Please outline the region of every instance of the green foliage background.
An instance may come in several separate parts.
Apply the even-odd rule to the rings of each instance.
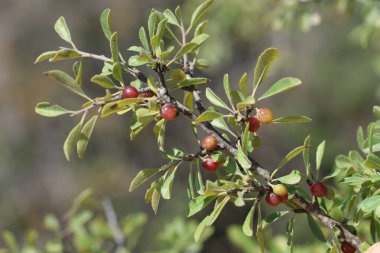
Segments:
[[[155,140],[150,130],[139,136],[132,144],[129,140],[127,118],[113,116],[111,120],[99,122],[89,146],[85,160],[74,159],[70,163],[66,162],[61,149],[62,143],[75,121],[64,118],[50,119],[42,118],[34,113],[34,105],[44,98],[59,104],[78,106],[80,102],[67,91],[59,88],[41,74],[46,68],[45,64],[33,65],[34,58],[48,48],[62,43],[52,26],[59,16],[65,16],[76,43],[90,51],[100,53],[109,51],[98,21],[102,9],[111,8],[115,30],[119,31],[119,45],[124,51],[137,40],[137,30],[145,21],[151,8],[161,9],[174,7],[179,4],[190,11],[199,1],[163,1],[111,0],[106,2],[97,0],[67,1],[40,0],[36,1],[14,0],[10,1],[4,0],[0,12],[0,119],[0,230],[9,229],[20,235],[29,227],[39,227],[44,215],[49,212],[60,214],[67,210],[74,197],[85,188],[91,187],[98,196],[109,196],[113,199],[117,212],[121,215],[143,210],[152,213],[142,200],[143,189],[128,194],[129,183],[139,168],[157,167],[163,161],[156,149]],[[266,82],[271,83],[287,72],[300,78],[305,84],[300,88],[289,92],[287,96],[279,96],[267,105],[279,116],[296,112],[313,118],[313,124],[269,126],[260,129],[263,144],[256,156],[265,167],[274,167],[293,146],[302,144],[304,137],[311,132],[314,144],[327,139],[326,156],[322,168],[327,174],[336,155],[355,147],[355,133],[358,125],[365,125],[372,120],[372,106],[378,103],[380,96],[378,85],[380,66],[377,46],[373,43],[363,43],[363,35],[358,29],[370,15],[358,5],[348,8],[346,12],[337,12],[338,6],[326,0],[315,6],[297,6],[304,11],[294,15],[295,19],[281,28],[279,21],[282,13],[292,13],[292,9],[283,1],[239,0],[234,1],[218,0],[210,11],[208,33],[212,35],[205,49],[210,60],[211,68],[205,71],[216,91],[222,91],[222,74],[229,72],[231,79],[236,86],[242,73],[252,71],[258,55],[263,49],[271,46],[279,48],[280,56],[275,62]],[[185,189],[180,187],[180,182],[185,183],[187,173],[177,173],[182,177],[174,186],[176,190],[172,202],[163,202],[157,217],[151,218],[144,235],[147,239],[155,237],[162,226],[175,215],[185,216],[186,206],[181,199],[186,197]],[[241,223],[248,211],[231,208],[225,210],[215,226],[215,232],[203,252],[230,252],[237,249],[226,238],[226,227],[235,223]],[[167,146],[196,147],[191,135],[191,129],[183,129],[182,121],[178,120],[167,126]],[[307,13],[320,14],[321,25],[309,27]],[[307,229],[297,225],[296,235],[309,233]],[[57,67],[69,70],[71,66],[67,63],[54,63]],[[100,69],[97,63],[88,62],[87,68]],[[285,224],[278,222],[276,231],[283,231]],[[287,169],[296,168],[302,164],[291,163]],[[150,247],[143,244],[140,252]],[[308,242],[303,235],[301,243]],[[85,73],[95,72],[86,68]]]

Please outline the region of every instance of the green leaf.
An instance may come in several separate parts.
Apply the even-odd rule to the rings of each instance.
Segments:
[[[185,54],[187,54],[194,51],[198,46],[198,44],[192,42],[188,42],[190,43],[185,44],[176,54],[174,57],[167,65],[169,65],[176,60]]]
[[[44,74],[56,80],[65,87],[75,93],[89,100],[91,100],[84,92],[79,84],[75,82],[75,80],[67,74],[62,71],[58,70],[53,70],[51,71],[45,72]]]
[[[80,85],[84,84],[83,83],[82,77],[83,69],[82,62],[83,60],[81,59],[80,61],[76,61],[73,65],[73,71],[76,78],[75,77],[75,82],[79,84]]]
[[[189,30],[196,24],[196,23],[208,10],[211,6],[213,2],[213,0],[207,0],[196,8],[192,15]]]
[[[178,26],[180,26],[177,19],[175,15],[171,10],[167,9],[163,12],[163,14],[168,21],[168,23]]]
[[[279,118],[273,120],[273,123],[307,123],[312,121],[313,120],[305,116],[288,116]]]
[[[73,152],[75,146],[78,140],[83,123],[83,121],[82,121],[76,125],[70,132],[65,141],[63,147],[65,156],[68,161],[70,161],[71,156]]]
[[[279,211],[270,214],[264,218],[262,226],[262,229],[264,229],[285,215],[289,213],[289,211]]]
[[[163,33],[164,35],[166,25],[167,23],[167,18],[163,19],[158,23],[156,34],[151,39],[151,44],[153,51],[157,51],[160,46],[160,43],[162,39]]]
[[[59,232],[60,230],[60,226],[58,218],[55,215],[49,214],[44,217],[44,227],[49,230],[53,232]]]
[[[122,67],[120,63],[118,62],[117,62],[112,65],[112,73],[116,80],[121,81],[119,82],[123,82],[122,71]]]
[[[239,82],[239,84],[240,90],[244,96],[248,96],[247,81],[247,73],[244,73],[241,78]]]
[[[265,253],[264,240],[264,235],[262,225],[261,211],[261,207],[259,204],[258,209],[258,213],[257,226],[256,235],[258,243],[259,244],[261,253]]]
[[[367,157],[363,164],[365,167],[377,170],[378,171],[380,171],[380,159],[377,155],[370,153]]]
[[[280,181],[282,183],[290,185],[294,185],[298,184],[301,180],[302,179],[301,176],[300,172],[297,170],[293,170],[290,174],[274,179]]]
[[[139,32],[139,38],[142,45],[144,49],[148,51],[149,52],[150,50],[148,41],[146,33],[144,27],[140,27]]]
[[[192,113],[194,110],[194,97],[192,92],[186,92],[184,97],[184,101],[183,103]]]
[[[295,218],[293,217],[289,219],[286,226],[287,236],[288,234],[287,247],[287,253],[293,253],[293,246],[294,228]],[[337,251],[336,253],[338,253]]]
[[[213,212],[210,215],[210,217],[208,221],[207,226],[209,226],[213,224],[218,217],[225,206],[230,199],[231,198],[228,194],[227,196],[225,196],[223,200],[218,203],[214,208]]]
[[[40,115],[47,117],[53,117],[60,116],[60,115],[73,113],[73,111],[70,111],[58,105],[50,105],[50,103],[46,102],[40,102],[42,103],[38,103],[35,108],[35,112]]]
[[[253,84],[254,88],[253,90],[252,97],[254,97],[255,92],[265,78],[265,77],[270,66],[275,58],[277,57],[278,53],[278,49],[274,48],[268,48],[259,56],[258,61],[255,67],[254,74],[254,79]]]
[[[105,9],[102,13],[100,19],[101,26],[106,38],[109,40],[110,40],[112,35],[111,24],[111,13],[110,9]]]
[[[303,151],[303,157],[304,163],[306,170],[307,176],[313,178],[312,175],[311,171],[310,158],[310,151],[311,139],[311,135],[309,135],[305,138],[304,145],[305,149]]]
[[[83,158],[89,141],[91,137],[94,127],[98,118],[98,115],[95,115],[84,125],[80,133],[77,144],[77,150],[79,158]]]
[[[148,19],[148,27],[149,37],[151,38],[153,37],[155,33],[156,27],[157,12],[154,9],[149,16]]]
[[[240,110],[245,109],[247,107],[254,105],[256,102],[254,98],[252,97],[247,97],[244,101],[237,103],[237,109]]]
[[[119,62],[119,56],[118,40],[118,36],[117,32],[114,32],[110,38],[110,46],[112,57],[113,62],[115,63]]]
[[[316,157],[316,167],[317,179],[318,177],[318,176],[320,169],[324,153],[325,147],[325,141],[324,141],[320,143],[317,148]]]
[[[210,36],[208,34],[202,33],[204,34],[201,34],[195,37],[191,40],[191,42],[197,44],[199,46],[205,42]]]
[[[305,148],[305,146],[301,146],[299,147],[298,147],[289,152],[285,157],[279,164],[273,173],[271,177],[273,177],[277,172],[277,171],[290,161],[295,157],[301,153]]]
[[[201,195],[194,199],[193,199],[189,202],[187,214],[187,217],[190,217],[199,212],[209,205],[216,197],[217,196],[207,196]]]
[[[135,176],[130,185],[129,192],[133,191],[134,190],[149,179],[150,178],[160,172],[160,169],[146,169],[139,171],[137,175]]]
[[[246,217],[242,227],[243,233],[247,236],[253,236],[253,223],[255,210],[257,203],[257,201],[254,201],[254,203],[251,208]]]
[[[314,219],[311,215],[307,214],[307,219],[309,227],[311,230],[314,236],[318,239],[323,242],[326,242],[326,239],[324,235],[318,225]]]
[[[95,83],[106,89],[111,89],[116,88],[116,85],[108,76],[104,75],[96,75],[91,78],[91,82]]]
[[[65,20],[64,17],[61,16],[56,22],[54,26],[54,28],[57,33],[62,39],[71,44],[74,46],[74,44],[73,44],[70,32],[68,28]]]
[[[177,168],[179,167],[180,163],[178,165],[174,167],[170,172],[169,170],[169,175],[165,180],[161,188],[161,194],[164,199],[170,199],[171,197],[172,188],[173,182]]]
[[[174,51],[175,47],[173,46],[169,46],[166,50],[158,54],[159,58],[164,59],[166,58]]]
[[[186,87],[195,85],[204,84],[208,82],[209,80],[207,78],[203,78],[197,77],[198,78],[194,78],[186,79],[177,84],[173,86],[172,90]]]
[[[194,31],[194,37],[195,37],[205,32],[208,22],[208,20],[205,20],[198,24]]]
[[[379,206],[380,206],[380,195],[376,195],[365,199],[359,204],[359,208],[364,211],[364,212],[369,213],[373,211]]]
[[[157,140],[157,141],[159,148],[160,151],[164,151],[164,135],[166,126],[165,122],[166,123],[165,119],[161,119],[161,120],[157,122],[153,129],[155,136],[156,134]]]
[[[202,176],[200,170],[200,168],[198,160],[197,161],[196,173],[195,180],[195,186],[196,190],[199,195],[203,195],[204,193],[205,185],[204,187]]]
[[[289,77],[285,77],[278,81],[269,88],[258,100],[261,100],[272,96],[283,92],[293,88],[300,85],[302,83],[300,79]]]
[[[194,234],[194,238],[195,242],[198,242],[204,233],[206,229],[209,226],[207,225],[210,219],[210,216],[206,216],[199,224]]]
[[[222,99],[217,96],[210,88],[206,88],[206,93],[205,93],[208,100],[213,104],[217,106],[221,107],[230,111],[230,108],[224,103]]]
[[[161,198],[160,193],[158,189],[154,189],[152,196],[151,203],[152,208],[155,214],[157,214],[158,206],[159,206],[160,196]]]
[[[82,55],[75,50],[71,49],[62,49],[58,51],[57,52],[53,57],[49,59],[49,62],[54,62],[58,61],[71,59],[80,58]]]
[[[128,65],[135,67],[137,66],[141,66],[146,64],[151,60],[147,57],[142,55],[133,55],[135,56],[131,56],[128,60]]]
[[[358,127],[357,134],[357,143],[360,149],[364,148],[363,147],[364,141],[364,134],[363,129],[362,127]]]
[[[199,115],[195,122],[198,123],[204,122],[206,121],[210,121],[219,118],[223,117],[223,114],[217,112],[215,111],[209,110],[204,112],[200,115]]]
[[[12,253],[17,253],[21,252],[18,247],[16,238],[15,238],[14,234],[8,231],[4,231],[2,235],[5,243]]]
[[[223,85],[225,93],[232,107],[233,109],[234,107],[234,103],[231,95],[231,91],[229,79],[229,75],[227,74],[225,74],[223,80]]]
[[[217,128],[221,129],[231,134],[231,135],[236,137],[235,133],[232,131],[231,130],[228,126],[223,118],[217,118],[219,119],[215,119],[211,121],[212,126],[216,127]]]
[[[243,168],[243,169],[247,171],[248,170],[252,167],[252,163],[251,162],[242,149],[243,148],[239,145],[238,144],[237,158],[237,159],[239,163]]]
[[[49,52],[45,52],[38,56],[34,63],[34,64],[42,62],[52,57],[57,54],[57,51],[47,51]]]
[[[373,112],[376,118],[379,119],[380,119],[380,106],[374,106],[373,108]]]

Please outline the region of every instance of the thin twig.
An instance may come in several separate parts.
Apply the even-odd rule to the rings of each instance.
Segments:
[[[116,246],[119,250],[125,246],[125,241],[124,236],[122,232],[118,223],[117,217],[115,212],[111,201],[109,198],[106,198],[101,201],[103,207],[107,222],[108,225],[112,232]]]

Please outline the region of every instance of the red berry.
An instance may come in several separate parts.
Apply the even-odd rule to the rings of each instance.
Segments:
[[[325,197],[327,193],[327,189],[325,185],[321,182],[314,182],[316,183],[312,183],[310,189],[313,196],[318,197]]]
[[[213,172],[217,170],[219,166],[219,163],[218,162],[214,162],[211,157],[206,157],[201,164],[203,168],[207,171]]]
[[[266,201],[268,205],[275,206],[279,205],[281,202],[281,201],[278,196],[274,193],[273,192],[269,192],[266,194],[265,201]]]
[[[260,124],[261,124],[260,122],[257,118],[253,117],[249,117],[248,120],[249,126],[249,130],[250,132],[254,132],[258,131],[259,127],[260,129]]]
[[[161,117],[168,121],[173,120],[177,115],[177,110],[175,106],[169,103],[161,107],[160,113]]]
[[[341,244],[341,249],[343,252],[344,253],[354,253],[356,250],[352,245],[345,241],[344,240]]]
[[[287,194],[283,196],[278,196],[278,199],[281,201],[279,202],[284,202],[288,201],[288,194]]]
[[[205,137],[202,141],[202,145],[203,149],[204,149],[210,152],[211,151],[215,150],[217,146],[218,142],[217,144],[217,139],[213,136],[211,135],[209,135]]]
[[[123,89],[122,94],[122,98],[124,99],[133,98],[137,98],[139,95],[139,93],[137,89],[132,86],[127,86]]]
[[[260,122],[265,124],[272,123],[273,115],[272,111],[270,109],[266,108],[262,108],[257,111],[257,115],[256,116],[257,118]]]

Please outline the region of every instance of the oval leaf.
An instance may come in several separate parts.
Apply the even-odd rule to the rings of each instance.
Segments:
[[[81,87],[78,83],[76,83],[74,79],[64,72],[59,70],[53,70],[51,71],[45,72],[44,74],[56,80],[65,87],[75,93],[89,100],[91,100],[84,92]]]
[[[367,198],[361,202],[359,206],[361,210],[368,213],[374,211],[379,205],[380,207],[380,195],[374,195],[376,196],[372,196],[368,198]]]
[[[62,39],[71,44],[73,44],[70,32],[68,28],[65,20],[64,17],[61,16],[56,22],[54,26],[54,28],[57,33]]]
[[[112,36],[111,25],[111,14],[110,9],[105,9],[102,13],[100,18],[100,22],[102,27],[102,29],[107,39],[110,40],[111,36]]]
[[[108,89],[112,89],[116,87],[115,83],[109,77],[105,75],[96,75],[91,78],[91,82],[95,83],[99,85],[104,88]]]
[[[279,118],[273,120],[273,123],[307,123],[312,121],[312,119],[305,116],[287,116]]]
[[[40,115],[47,117],[53,117],[60,116],[60,115],[72,113],[72,111],[70,111],[58,105],[50,105],[50,103],[46,102],[40,102],[42,103],[38,103],[35,108],[35,112]]]
[[[68,161],[70,161],[71,156],[80,134],[80,131],[83,123],[82,121],[74,127],[70,132],[65,141],[63,147],[65,156]]]
[[[289,77],[285,77],[278,81],[269,88],[258,100],[261,100],[280,93],[288,90],[300,85],[302,83],[300,79]]]
[[[79,158],[83,158],[89,141],[91,137],[94,127],[98,118],[98,115],[95,115],[84,125],[79,136],[79,138],[77,144],[77,150]]]
[[[254,90],[252,96],[253,96],[256,90],[264,79],[271,64],[278,54],[278,49],[274,48],[268,48],[259,56],[258,61],[255,67],[254,74],[254,82],[253,80]]]
[[[201,115],[199,115],[195,122],[198,123],[204,122],[206,121],[210,121],[219,118],[223,117],[223,114],[213,111],[209,111],[211,110],[203,112]]]
[[[130,192],[137,188],[138,187],[150,178],[155,175],[161,170],[159,169],[145,169],[138,172],[138,173],[132,181],[130,185],[129,192]]]
[[[299,171],[297,170],[293,170],[291,173],[285,176],[280,177],[275,179],[276,180],[280,181],[280,182],[285,184],[292,185],[298,184],[301,180],[302,179]]]
[[[209,101],[213,104],[217,106],[221,107],[225,109],[230,110],[230,108],[224,103],[222,99],[217,96],[210,88],[206,88],[206,96]]]

